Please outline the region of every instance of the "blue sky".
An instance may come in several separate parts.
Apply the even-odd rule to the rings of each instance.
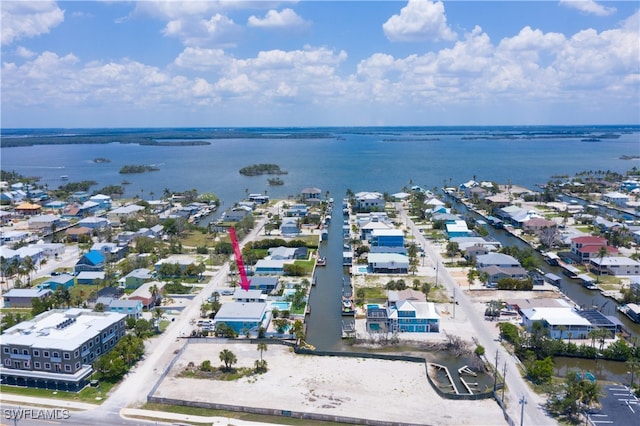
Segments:
[[[266,1],[89,1],[1,1],[1,127],[193,127],[288,126],[616,124],[640,124],[640,11],[636,1],[561,0],[557,1]]]

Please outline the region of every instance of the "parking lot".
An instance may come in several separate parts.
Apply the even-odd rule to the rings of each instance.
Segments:
[[[602,425],[618,425],[623,426],[640,424],[640,402],[637,397],[630,392],[628,386],[618,384],[606,385],[602,387],[602,394],[600,401],[602,405],[602,409],[590,411],[588,415],[590,424],[595,426]]]

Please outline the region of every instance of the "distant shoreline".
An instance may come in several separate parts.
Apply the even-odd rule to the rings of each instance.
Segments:
[[[437,141],[442,134],[457,135],[464,140],[523,140],[556,138],[567,139],[583,139],[587,138],[616,139],[623,134],[640,132],[640,125],[605,125],[549,126],[399,126],[377,127],[300,127],[283,128],[279,127],[265,128],[197,128],[81,129],[0,129],[0,144],[2,148],[42,145],[67,145],[120,143],[153,146],[192,146],[211,145],[212,141],[224,139],[294,139],[328,139],[342,141],[344,134],[363,135],[380,135],[383,141],[404,142]]]

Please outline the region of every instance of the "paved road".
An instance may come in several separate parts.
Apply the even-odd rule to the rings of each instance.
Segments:
[[[187,342],[181,336],[188,336],[193,328],[191,324],[192,319],[199,318],[201,304],[216,288],[225,287],[227,276],[230,270],[229,263],[227,262],[218,269],[204,288],[194,298],[162,334],[145,342],[145,356],[128,374],[114,391],[109,395],[107,400],[97,407],[86,411],[73,413],[72,420],[62,420],[60,424],[95,425],[123,425],[144,424],[144,421],[133,421],[121,417],[125,407],[138,407],[146,402],[146,397],[158,380],[173,358],[175,353]],[[262,219],[258,220],[252,231],[246,236],[241,245],[256,238],[266,222],[266,214]],[[61,401],[51,401],[41,400],[40,404],[57,407],[61,406]],[[23,419],[19,424],[43,424],[40,420],[27,421]],[[11,403],[4,401],[1,408],[9,407]],[[233,424],[250,424],[250,422],[239,422],[234,419]],[[38,406],[39,404],[25,402],[26,406]],[[277,207],[273,207],[269,210],[277,212]],[[40,273],[44,273],[48,270],[41,270]]]
[[[444,284],[452,296],[455,290],[456,300],[459,304],[457,308],[462,310],[475,331],[475,335],[481,345],[485,348],[487,356],[490,361],[495,362],[495,355],[498,350],[498,361],[499,371],[503,370],[505,361],[507,366],[507,372],[506,376],[507,390],[505,396],[509,414],[514,421],[519,424],[521,416],[521,406],[518,401],[524,396],[527,402],[524,408],[524,425],[533,425],[537,426],[550,425],[557,425],[556,421],[547,415],[542,405],[546,401],[534,392],[520,375],[516,359],[508,353],[502,345],[495,341],[494,336],[485,321],[483,316],[472,306],[472,302],[451,276],[446,268],[444,268],[441,256],[433,247],[431,242],[427,241],[404,210],[401,203],[396,203],[396,208],[402,221],[413,234],[417,242],[422,245],[432,263],[433,267],[437,267],[439,284]]]

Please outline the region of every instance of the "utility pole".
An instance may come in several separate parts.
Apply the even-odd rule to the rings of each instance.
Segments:
[[[493,391],[495,394],[497,387],[497,375],[498,371],[499,349],[497,349],[496,352],[496,358],[494,372],[494,382]]]
[[[527,403],[526,397],[524,395],[520,398],[519,403],[521,406],[521,417],[520,426],[523,426],[524,412],[524,407]]]
[[[506,373],[507,365],[506,360],[504,365],[503,372],[503,378],[502,395],[501,399],[504,403],[504,396],[506,384]]]
[[[456,290],[454,286],[453,293],[453,319],[455,319],[456,301]]]

